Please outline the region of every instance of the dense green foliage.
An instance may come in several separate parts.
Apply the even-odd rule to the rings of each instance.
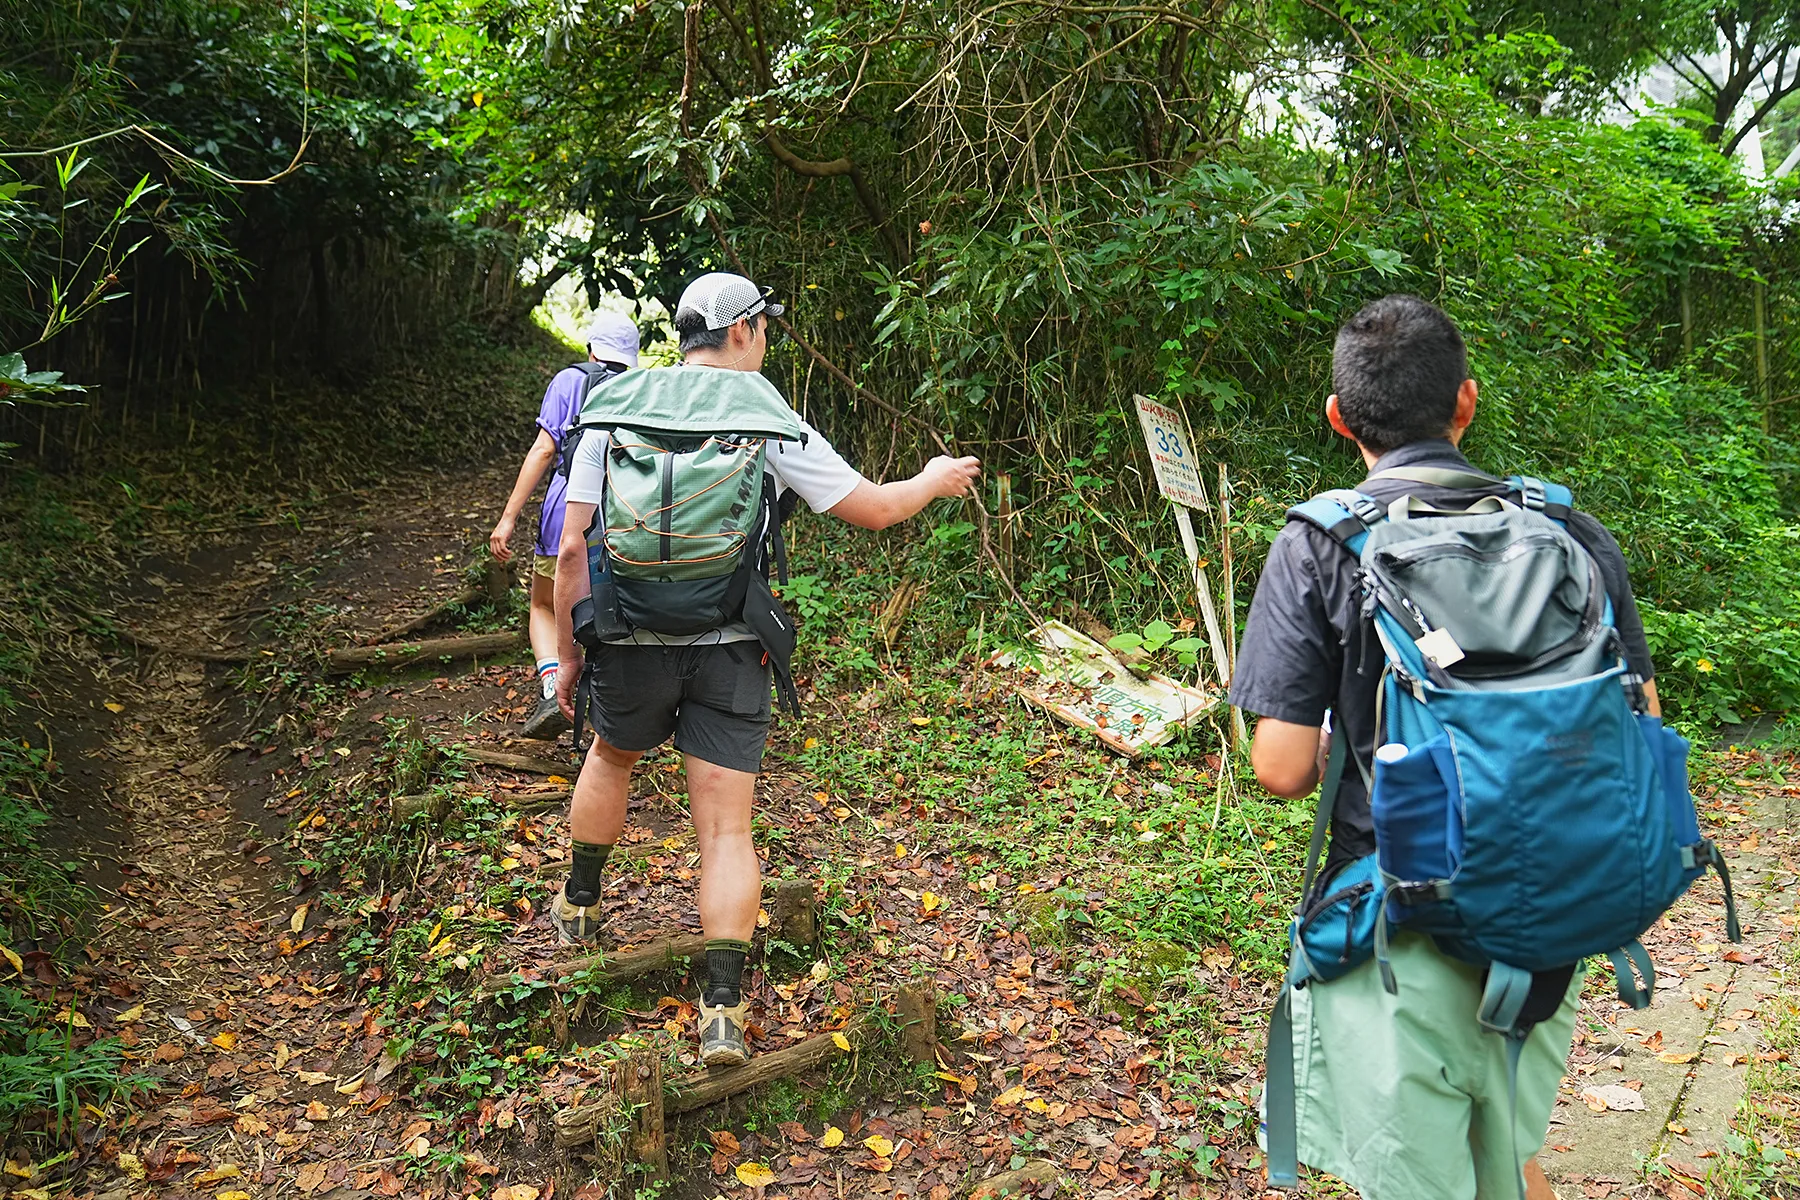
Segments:
[[[1467,331],[1485,402],[1469,447],[1482,464],[1554,474],[1620,532],[1646,603],[1673,708],[1693,721],[1740,717],[1800,699],[1800,640],[1789,574],[1800,562],[1791,516],[1792,244],[1784,213],[1790,190],[1749,185],[1703,112],[1624,124],[1596,119],[1600,98],[1658,59],[1714,40],[1729,17],[1773,48],[1791,36],[1781,14],[1650,3],[1618,6],[1632,36],[1559,7],[1177,6],[1094,10],[1044,1],[991,8],[886,4],[656,3],[564,21],[560,9],[429,0],[383,9],[444,95],[471,99],[441,142],[486,169],[471,202],[528,212],[526,232],[599,285],[624,271],[666,304],[685,272],[740,260],[794,303],[796,332],[905,416],[847,393],[804,347],[788,345],[771,373],[873,464],[910,461],[929,425],[1010,475],[1019,515],[1017,581],[1038,605],[1075,601],[1131,626],[1184,609],[1165,508],[1150,489],[1128,398],[1137,391],[1186,402],[1205,452],[1233,468],[1240,560],[1297,496],[1355,478],[1356,464],[1320,421],[1333,330],[1358,304],[1388,290],[1418,291],[1446,306]],[[1754,338],[1756,280],[1766,281],[1764,367]],[[945,568],[978,567],[975,525]],[[594,235],[570,238],[569,211],[589,217]],[[982,586],[967,598],[969,620],[998,590]]]
[[[570,7],[557,0],[308,0],[297,8],[170,0],[147,8],[13,6],[27,49],[4,67],[5,140],[39,149],[99,137],[63,154],[0,158],[0,252],[26,286],[6,290],[0,326],[16,346],[120,293],[113,266],[145,234],[208,280],[217,321],[260,281],[308,291],[300,327],[327,345],[351,321],[326,309],[371,237],[411,253],[484,238],[526,264],[526,302],[561,275],[667,305],[693,270],[739,262],[790,299],[800,344],[779,348],[770,374],[874,469],[900,469],[942,438],[982,454],[1012,481],[1014,582],[1038,606],[1078,603],[1132,628],[1186,608],[1164,508],[1149,486],[1128,399],[1136,391],[1186,403],[1205,452],[1233,470],[1240,614],[1253,584],[1256,541],[1299,494],[1354,478],[1354,460],[1319,421],[1334,327],[1368,297],[1403,288],[1442,302],[1468,332],[1485,400],[1470,448],[1485,465],[1551,472],[1620,532],[1646,602],[1671,701],[1694,721],[1788,706],[1800,695],[1800,637],[1785,573],[1795,566],[1792,394],[1800,390],[1790,186],[1756,186],[1722,153],[1752,118],[1777,125],[1783,98],[1732,64],[1800,53],[1789,5],[1627,0],[1577,11],[1561,5],[1185,4],[1111,7],[1035,0],[999,6],[720,0]],[[1731,48],[1715,78],[1685,78],[1690,110],[1627,122],[1602,116],[1655,63],[1682,64],[1719,44]],[[937,532],[945,572],[979,568],[986,518]],[[53,338],[30,363],[69,371]],[[1003,588],[968,588],[970,612]],[[281,178],[267,187],[232,186],[224,177]],[[826,362],[870,389],[852,393]]]

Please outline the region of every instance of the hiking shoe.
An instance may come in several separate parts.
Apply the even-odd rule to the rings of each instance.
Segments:
[[[522,732],[524,737],[540,740],[554,740],[571,727],[571,723],[561,710],[554,695],[541,698],[540,702],[523,724]]]
[[[708,1005],[703,996],[699,1004],[698,1025],[701,1043],[700,1058],[706,1067],[725,1067],[743,1065],[749,1057],[744,1038],[744,1026],[747,1014],[747,1002],[742,1000],[738,1004],[729,1007]]]
[[[597,895],[589,904],[578,905],[567,896],[566,889],[558,889],[551,911],[552,919],[556,926],[561,944],[591,946],[598,941],[603,913]]]

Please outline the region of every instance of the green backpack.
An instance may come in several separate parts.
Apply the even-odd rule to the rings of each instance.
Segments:
[[[573,610],[576,637],[590,650],[641,630],[668,635],[695,635],[742,621],[764,645],[784,704],[799,712],[789,666],[796,641],[793,624],[768,584],[771,570],[785,583],[786,559],[776,485],[765,469],[769,441],[800,441],[805,435],[797,417],[768,381],[754,373],[687,367],[631,372],[595,387],[585,401],[578,429],[605,429],[609,436],[601,501],[587,535],[591,595]]]
[[[608,448],[603,499],[590,540],[590,561],[600,551],[616,592],[619,618],[632,628],[677,635],[696,634],[739,621],[750,578],[767,567],[760,549],[780,536],[765,475],[766,439],[735,437],[671,437],[618,428]]]

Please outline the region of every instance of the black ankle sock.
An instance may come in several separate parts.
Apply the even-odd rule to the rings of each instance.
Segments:
[[[596,903],[599,897],[602,870],[612,850],[612,846],[574,841],[572,847],[572,864],[570,876],[565,886],[565,896],[573,903],[585,906]]]
[[[729,1007],[740,1003],[742,975],[745,962],[751,947],[749,942],[732,939],[709,939],[705,944],[708,981],[704,996],[705,1003],[715,1007]]]

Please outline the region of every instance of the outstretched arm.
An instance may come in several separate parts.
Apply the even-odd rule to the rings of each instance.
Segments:
[[[509,543],[515,529],[518,517],[556,456],[558,444],[549,433],[540,427],[535,441],[526,456],[500,519],[489,536],[489,547],[496,560],[503,563],[510,561],[512,553]]]
[[[973,457],[954,458],[939,456],[934,458],[914,477],[878,485],[865,480],[828,512],[863,529],[880,530],[914,516],[935,499],[959,496],[969,492],[980,473],[980,461]]]

